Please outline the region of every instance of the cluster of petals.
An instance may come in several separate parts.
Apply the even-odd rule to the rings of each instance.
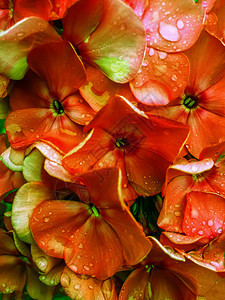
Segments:
[[[99,300],[197,299],[212,300],[223,300],[225,291],[225,59],[225,0],[35,0],[0,0],[0,298],[5,299],[25,299],[50,300],[54,299]]]

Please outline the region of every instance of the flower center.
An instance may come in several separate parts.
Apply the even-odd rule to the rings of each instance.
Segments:
[[[53,106],[54,110],[58,113],[56,114],[63,114],[64,112],[63,106],[62,106],[61,102],[57,101],[58,100],[53,100]]]
[[[120,138],[116,139],[116,140],[115,144],[117,148],[119,148],[123,147],[127,145],[127,140],[124,138]]]
[[[191,95],[186,95],[184,99],[183,100],[183,104],[186,108],[191,109],[195,109],[198,105],[199,98],[197,96]]]
[[[92,213],[93,213],[95,217],[99,217],[100,214],[98,209],[94,204],[90,204],[90,209],[91,207]]]

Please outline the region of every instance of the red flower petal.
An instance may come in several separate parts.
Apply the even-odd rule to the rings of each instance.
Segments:
[[[70,235],[74,234],[74,233],[78,228],[83,225],[90,215],[88,206],[81,202],[69,201],[51,200],[53,201],[43,201],[35,208],[31,217],[30,223],[30,227],[35,240],[40,248],[46,252],[49,255],[54,257],[63,258],[66,244]]]
[[[217,0],[214,7],[213,6],[213,10],[210,12],[206,21],[206,27],[205,29],[212,35],[219,39],[223,44],[224,46],[225,42],[225,37],[224,33],[225,25],[224,15],[225,11],[225,5],[223,0]]]
[[[157,1],[151,1],[147,10],[142,18],[142,21],[145,27],[147,33],[147,37],[148,45],[153,47],[159,50],[169,52],[175,52],[182,51],[190,47],[194,44],[203,28],[203,24],[204,10],[201,5],[196,5],[193,1],[179,0],[171,2],[170,0],[159,0]]]
[[[50,1],[42,0],[36,0],[31,2],[28,0],[15,0],[13,4],[13,10],[15,23],[22,19],[28,17],[33,16],[40,17],[49,22],[51,10],[51,3]]]
[[[68,10],[67,16],[63,19],[63,37],[68,40],[74,45],[76,46],[87,39],[91,33],[95,30],[99,23],[103,12],[104,1],[100,0],[97,2],[94,0],[80,0]]]
[[[144,0],[138,0],[140,1],[132,0],[123,0],[123,2],[130,6],[134,11],[139,18],[141,18],[144,12],[148,5],[148,1]]]
[[[206,32],[203,31],[199,38],[192,48],[185,52],[190,62],[190,76],[188,85],[186,91],[191,94],[197,95],[205,91],[213,85],[217,83],[225,74],[224,68],[225,64],[225,55],[224,46],[215,38],[211,36]]]
[[[80,274],[84,274],[94,276],[99,279],[107,279],[119,270],[123,263],[123,255],[121,242],[118,237],[117,233],[104,219],[93,216],[90,216],[88,220],[77,230],[76,235],[71,236],[67,243],[66,242],[64,257],[65,255],[65,261],[68,267]]]
[[[67,295],[72,299],[88,299],[111,300],[116,300],[117,296],[114,284],[112,279],[108,279],[104,281],[91,277],[83,275],[79,275],[72,272],[67,266],[63,272],[61,276],[61,284],[63,288]]]
[[[78,48],[79,52],[84,60],[85,60],[100,70],[109,78],[116,82],[123,83],[127,82],[135,77],[141,64],[145,49],[145,33],[144,28],[140,20],[130,8],[122,2],[118,0],[104,0],[104,8],[101,20],[98,26],[90,36],[90,38],[80,44]]]
[[[83,65],[78,56],[74,50],[69,43],[64,41],[59,43],[49,43],[38,47],[34,49],[29,53],[28,58],[28,64],[31,69],[46,83],[52,95],[55,99],[59,101],[72,94],[85,82],[86,78],[85,71]],[[60,75],[65,74],[62,76]]]
[[[0,34],[0,41],[1,45],[0,50],[0,56],[4,57],[4,61],[1,62],[0,73],[12,79],[18,80],[23,78],[28,66],[26,61],[27,55],[31,50],[39,45],[46,43],[46,42],[59,41],[62,39],[56,32],[50,24],[44,20],[40,18],[34,17],[30,17],[24,19],[17,23],[13,26]]]
[[[224,218],[225,212],[225,205],[224,198],[218,195],[207,193],[196,192],[192,192],[187,195],[187,202],[184,214],[184,218],[182,228],[186,235],[193,236],[205,236],[212,239],[218,236],[218,234],[221,234],[225,228],[225,216]]]
[[[87,74],[87,80],[85,84],[79,89],[81,94],[84,98],[95,111],[99,111],[106,103],[106,102],[117,94],[123,96],[128,99],[132,102],[132,101],[136,102],[137,100],[133,95],[131,91],[128,83],[124,84],[119,84],[114,82],[107,77],[98,70],[89,64],[86,63],[85,66]]]
[[[131,273],[125,281],[122,287],[119,295],[119,299],[121,300],[134,299],[142,300],[147,299],[148,293],[148,284],[150,275],[146,270],[145,268],[138,268]]]
[[[152,48],[147,48],[144,61],[140,70],[138,74],[133,81],[130,82],[131,87],[132,91],[137,99],[145,104],[150,105],[152,104],[157,105],[164,105],[168,103],[171,99],[175,99],[182,94],[188,82],[189,72],[189,63],[187,57],[183,54],[169,54],[155,50]]]

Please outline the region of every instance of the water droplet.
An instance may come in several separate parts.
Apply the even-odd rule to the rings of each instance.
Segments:
[[[69,266],[71,270],[72,269],[74,272],[77,272],[77,266],[73,264]]]
[[[45,217],[43,221],[45,222],[43,223],[45,223],[49,222],[49,218],[47,217]]]
[[[150,48],[149,51],[149,55],[152,56],[153,56],[155,52],[153,48]]]
[[[201,230],[199,231],[198,232],[199,235],[203,235],[203,231]]]
[[[162,60],[165,59],[167,56],[167,54],[168,53],[164,52],[159,51],[158,54],[161,60],[162,58]]]
[[[19,32],[15,35],[17,35],[17,37],[21,37],[24,36],[25,33],[23,32]]]
[[[87,266],[82,267],[87,271],[89,271],[91,269]]]
[[[164,39],[168,41],[174,42],[178,42],[181,38],[181,36],[178,30],[174,25],[166,23],[167,22],[161,21],[160,24],[159,28],[159,32]]]
[[[219,234],[223,232],[223,230],[220,226],[220,229],[219,227],[217,231]]]
[[[61,284],[63,288],[65,288],[69,287],[71,280],[69,275],[67,274],[69,273],[63,273],[61,277]]]
[[[178,80],[177,79],[177,77],[174,73],[174,75],[172,75],[171,79],[174,81]]]
[[[41,256],[42,257],[39,257],[35,260],[36,264],[40,270],[44,272],[47,268],[48,264],[47,259],[45,257]]]
[[[209,227],[213,226],[213,221],[211,220],[209,220],[207,224],[209,225],[207,226],[211,226]]]
[[[83,249],[83,244],[81,242],[78,247],[78,248]]]
[[[74,288],[75,290],[79,290],[80,288],[80,284],[79,286],[78,284],[74,286]]]
[[[176,211],[175,210],[174,215],[178,217],[181,216],[181,211]]]
[[[89,289],[93,290],[93,286],[89,285],[89,287],[88,285]]]
[[[178,29],[180,29],[180,30],[184,28],[184,24],[182,20],[178,20],[176,24]]]
[[[120,30],[125,30],[127,27],[125,23],[122,23],[120,26]]]
[[[33,130],[31,127],[30,132],[34,132],[34,128]]]

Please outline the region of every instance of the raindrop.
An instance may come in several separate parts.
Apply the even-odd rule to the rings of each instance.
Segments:
[[[209,227],[213,226],[213,221],[211,220],[208,221],[208,226],[211,226]]]
[[[77,272],[77,266],[73,264],[69,266],[74,272]]]
[[[165,59],[167,57],[167,53],[165,52],[160,52],[159,50],[158,54],[161,60],[162,58],[162,60]]]
[[[181,38],[181,36],[178,30],[174,25],[166,23],[167,22],[161,21],[160,24],[159,28],[159,32],[164,39],[168,41],[174,42],[178,42]]]
[[[175,210],[174,215],[178,217],[181,216],[181,211],[176,211]]]
[[[87,271],[89,271],[91,269],[87,266],[82,267]]]
[[[89,289],[93,290],[93,286],[89,285],[89,287],[88,285]]]
[[[153,56],[155,52],[153,48],[150,48],[149,51],[149,55],[152,56]]]
[[[45,222],[43,223],[45,223],[49,222],[49,218],[47,217],[45,217],[43,221]]]
[[[178,20],[176,24],[178,29],[180,29],[180,30],[184,28],[184,24],[182,20]]]
[[[65,288],[69,287],[70,283],[71,280],[69,275],[67,273],[63,273],[61,277],[61,284],[63,288]]]
[[[79,286],[78,284],[74,286],[74,288],[75,290],[79,290],[80,288],[80,284]]]
[[[81,242],[78,247],[78,248],[83,249],[83,244]]]
[[[18,36],[16,37],[20,37],[24,36],[25,33],[24,32],[20,32],[16,34]]]
[[[174,73],[174,75],[172,75],[171,79],[174,81],[178,80],[177,79],[177,77]]]
[[[198,232],[199,235],[203,235],[203,231],[201,230],[199,231]]]

